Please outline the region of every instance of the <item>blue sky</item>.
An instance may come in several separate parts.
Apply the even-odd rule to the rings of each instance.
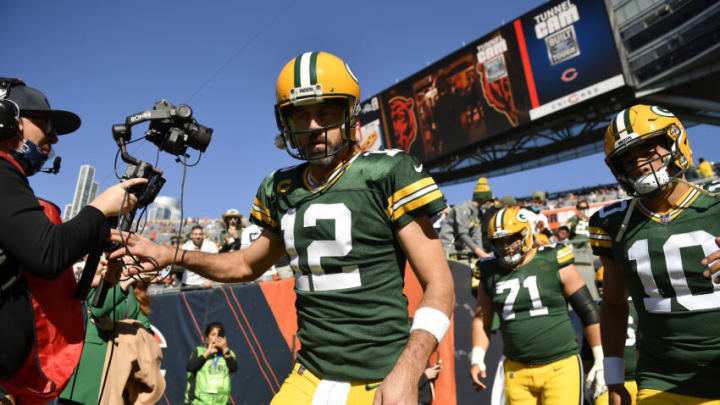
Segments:
[[[4,51],[1,76],[20,77],[29,85],[45,92],[54,108],[72,110],[83,119],[79,131],[61,138],[54,150],[64,159],[60,175],[38,174],[30,179],[36,194],[63,206],[71,202],[79,168],[83,163],[95,166],[101,191],[116,182],[112,167],[116,148],[111,136],[111,124],[123,122],[127,115],[149,109],[162,98],[191,105],[199,122],[214,129],[213,140],[198,166],[188,169],[184,202],[186,217],[218,217],[229,208],[236,208],[246,215],[261,179],[275,169],[298,163],[272,144],[277,131],[273,113],[275,80],[282,66],[293,57],[307,50],[324,50],[345,59],[360,81],[363,98],[377,93],[435,61],[542,3],[538,0],[517,0],[498,3],[458,0],[439,2],[411,1],[267,1],[263,2],[193,1],[52,1],[24,0],[3,3],[4,22],[0,27]],[[489,182],[496,195],[527,196],[537,189],[554,191],[614,181],[600,154],[508,176],[491,178]],[[689,129],[690,140],[696,156],[719,161],[719,143],[713,127],[700,126]],[[160,194],[179,197],[182,171],[171,155],[161,153],[158,167],[166,172],[167,183]],[[442,188],[451,204],[471,198],[473,184],[467,183]],[[145,140],[130,146],[130,153],[153,164],[157,149]],[[135,127],[134,139],[142,135],[147,126]],[[119,161],[119,173],[127,166]]]

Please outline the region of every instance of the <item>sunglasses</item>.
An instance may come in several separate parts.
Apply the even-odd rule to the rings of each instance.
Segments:
[[[42,130],[45,135],[55,134],[55,131],[53,127],[51,117],[43,115],[26,115],[21,116],[29,119],[37,126]]]

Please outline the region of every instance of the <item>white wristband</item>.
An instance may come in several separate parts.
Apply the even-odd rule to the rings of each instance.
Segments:
[[[439,345],[450,326],[450,321],[449,317],[439,310],[431,307],[421,307],[416,310],[411,328],[411,332],[417,329],[425,330],[434,336]]]
[[[473,347],[471,354],[471,365],[478,365],[481,371],[486,371],[486,366],[484,360],[486,352],[483,348],[479,347]]]
[[[606,385],[620,384],[624,384],[624,359],[619,357],[605,357],[603,360],[604,367],[605,381]]]

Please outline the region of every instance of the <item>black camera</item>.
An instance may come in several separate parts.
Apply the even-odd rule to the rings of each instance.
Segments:
[[[134,186],[129,191],[139,199],[134,209],[122,216],[118,225],[118,218],[109,219],[110,225],[122,231],[130,231],[137,210],[145,207],[154,201],[165,182],[162,171],[130,155],[127,151],[127,145],[131,139],[131,128],[139,123],[151,121],[145,137],[160,149],[176,156],[184,155],[188,147],[204,152],[210,142],[213,130],[198,123],[192,116],[192,109],[187,105],[181,104],[176,107],[165,99],[155,103],[153,109],[127,116],[124,124],[112,125],[113,138],[120,149],[122,160],[129,164],[121,179],[147,178],[148,183]],[[100,250],[113,251],[121,246],[106,242],[100,249],[94,249],[86,262],[86,269],[83,273],[77,287],[76,296],[84,300],[87,296],[93,276],[99,260]],[[102,280],[92,305],[98,307],[104,302],[108,287]]]
[[[155,144],[159,149],[175,155],[180,155],[184,154],[188,146],[201,152],[205,151],[211,139],[213,130],[198,123],[192,116],[192,110],[188,105],[182,104],[176,107],[166,100],[161,100],[154,105],[153,111],[167,112],[168,118],[152,121],[146,134],[146,138]]]

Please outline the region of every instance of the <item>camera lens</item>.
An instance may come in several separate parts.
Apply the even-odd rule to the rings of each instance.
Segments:
[[[188,123],[185,125],[185,129],[188,135],[187,142],[186,140],[187,145],[204,153],[210,142],[213,131],[213,129],[204,126],[196,123]]]

